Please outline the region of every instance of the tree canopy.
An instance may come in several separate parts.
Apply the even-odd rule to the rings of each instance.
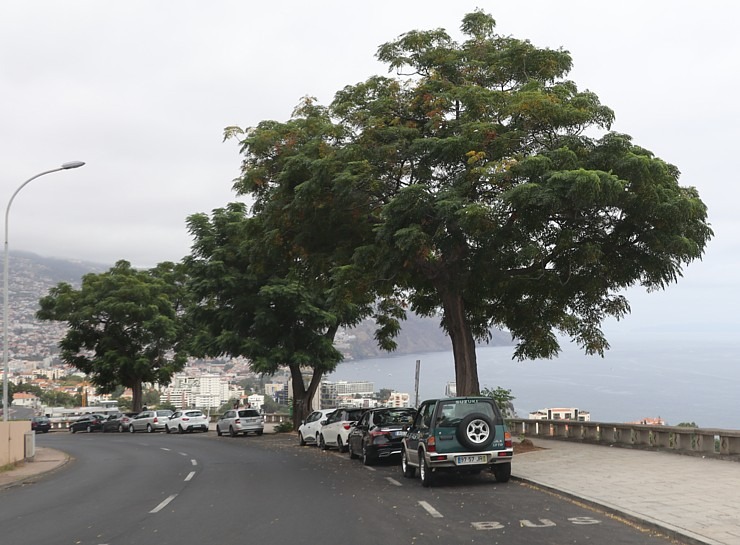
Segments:
[[[185,330],[181,317],[187,296],[183,290],[181,266],[170,263],[162,263],[153,269],[145,271],[136,270],[126,261],[122,260],[105,273],[84,275],[80,290],[61,282],[40,300],[39,319],[67,322],[68,329],[60,343],[61,360],[88,374],[92,383],[103,393],[111,393],[120,385],[133,389],[133,411],[142,410],[142,383],[168,384],[174,373],[182,369],[187,361],[182,342]]]
[[[712,235],[705,206],[694,187],[679,186],[679,170],[633,142],[630,136],[609,131],[616,115],[593,92],[580,90],[567,77],[573,62],[568,51],[537,47],[528,41],[496,34],[494,18],[478,10],[464,16],[460,30],[466,39],[458,44],[443,30],[411,31],[379,47],[377,56],[396,77],[375,76],[339,91],[328,108],[306,99],[288,122],[265,121],[241,134],[232,128],[227,133],[241,137],[244,164],[234,189],[255,199],[255,216],[269,212],[271,235],[301,263],[332,265],[315,270],[331,271],[352,284],[348,292],[393,295],[421,315],[441,315],[441,324],[451,336],[459,394],[479,393],[474,340],[486,339],[492,326],[509,330],[516,341],[515,358],[553,357],[560,349],[557,332],[568,336],[590,354],[602,354],[609,346],[600,326],[606,317],[622,318],[631,310],[622,290],[636,284],[659,290],[678,280],[685,265],[700,257]],[[400,314],[395,312],[386,323],[392,331]]]
[[[298,423],[309,410],[309,404],[324,374],[333,370],[342,357],[332,343],[339,326],[354,324],[369,312],[364,293],[358,298],[336,283],[330,267],[300,259],[280,243],[283,231],[271,228],[269,208],[250,218],[243,203],[231,203],[226,208],[214,210],[210,218],[204,214],[195,214],[187,219],[194,242],[191,255],[185,259],[195,303],[190,310],[189,317],[196,330],[190,345],[190,353],[201,356],[243,356],[250,359],[252,371],[273,375],[282,365],[290,368],[294,407],[294,419]],[[310,377],[306,386],[304,374]]]

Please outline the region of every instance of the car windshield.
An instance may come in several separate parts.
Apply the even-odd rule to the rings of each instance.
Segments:
[[[373,422],[376,426],[380,426],[412,423],[415,413],[414,409],[389,409],[375,412],[373,415]]]

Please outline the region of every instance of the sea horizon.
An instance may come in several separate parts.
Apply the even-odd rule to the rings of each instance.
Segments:
[[[476,350],[480,388],[500,387],[511,391],[517,416],[524,418],[538,409],[558,407],[573,407],[589,412],[593,422],[634,422],[649,418],[660,418],[670,425],[694,422],[701,428],[740,429],[740,416],[737,412],[740,389],[740,339],[723,331],[643,331],[612,335],[609,339],[611,347],[603,356],[589,356],[567,339],[561,339],[562,353],[550,360],[512,361],[514,346],[480,347]],[[448,351],[401,355],[342,362],[326,380],[373,380],[376,390],[386,388],[409,393],[414,405],[416,360],[420,360],[419,400],[444,396],[446,383],[455,381],[453,355]]]

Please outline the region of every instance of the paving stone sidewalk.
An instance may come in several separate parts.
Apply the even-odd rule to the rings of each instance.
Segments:
[[[740,463],[680,454],[631,449],[535,438],[534,444],[545,449],[514,456],[512,470],[513,476],[607,508],[666,531],[670,535],[681,536],[699,543],[714,545],[740,545]]]

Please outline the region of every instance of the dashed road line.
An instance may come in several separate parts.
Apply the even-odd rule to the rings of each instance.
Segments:
[[[386,477],[386,480],[391,484],[399,487],[403,485],[398,481],[391,477]]]
[[[171,451],[171,449],[163,447],[160,447],[161,450],[166,451]]]
[[[193,471],[189,473],[184,480],[186,482],[191,480],[194,476],[196,472]]]
[[[424,501],[418,501],[419,505],[429,513],[432,517],[437,518],[443,518],[443,515],[430,505],[428,502]]]
[[[191,463],[193,466],[197,466],[197,460],[193,459],[191,459]]]
[[[163,509],[165,507],[173,500],[174,500],[177,495],[178,494],[174,494],[172,495],[171,495],[160,503],[159,505],[149,512],[150,513],[157,513]]]
[[[375,468],[367,466],[363,466],[366,470],[375,472],[376,470]]]

